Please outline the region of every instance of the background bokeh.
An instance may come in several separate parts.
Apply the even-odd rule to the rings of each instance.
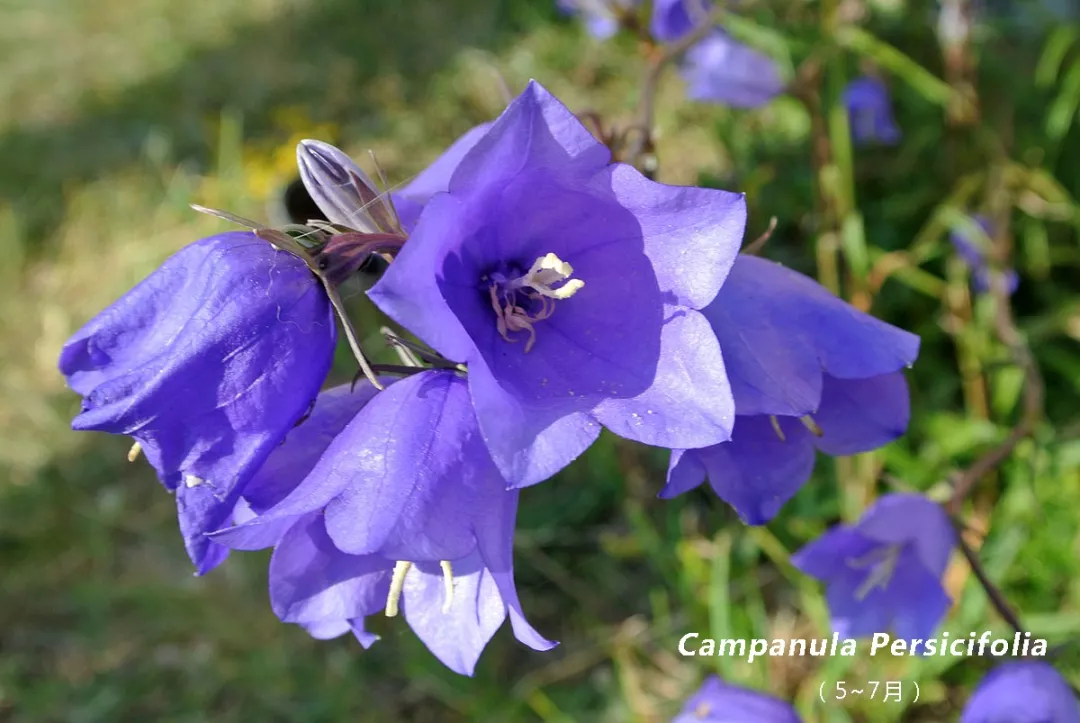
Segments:
[[[873,64],[892,88],[904,140],[898,147],[844,150],[835,136],[829,167],[855,191],[841,223],[862,225],[841,238],[826,229],[813,162],[813,117],[793,96],[752,112],[685,103],[677,75],[664,76],[657,115],[658,180],[719,186],[748,193],[751,239],[776,215],[779,225],[763,254],[840,285],[843,295],[923,337],[921,358],[910,374],[914,415],[908,436],[876,454],[820,460],[813,480],[766,528],[747,528],[707,490],[659,502],[666,456],[606,437],[559,477],[523,492],[516,552],[519,590],[532,623],[563,645],[548,654],[532,653],[501,629],[470,680],[444,670],[400,620],[371,621],[384,639],[366,653],[350,637],[322,643],[276,620],[267,605],[265,554],[239,554],[206,578],[194,578],[175,526],[173,502],[144,463],[126,463],[128,440],[68,430],[79,400],[65,388],[54,362],[65,338],[182,245],[226,226],[187,207],[193,202],[265,220],[294,171],[294,144],[305,136],[336,142],[363,159],[371,148],[393,182],[406,181],[461,132],[496,115],[504,103],[500,77],[514,93],[535,77],[577,111],[596,110],[612,120],[632,120],[643,60],[633,37],[600,44],[539,0],[6,0],[0,4],[0,547],[0,721],[15,723],[126,721],[667,721],[707,672],[794,700],[807,721],[951,721],[991,661],[946,658],[702,659],[679,657],[675,644],[689,630],[713,637],[820,637],[830,629],[820,586],[789,567],[789,554],[831,524],[855,518],[875,496],[890,488],[917,489],[943,499],[947,476],[1005,437],[1018,416],[1022,376],[993,332],[993,300],[976,295],[946,236],[968,211],[1004,207],[1021,282],[1013,301],[1017,320],[1039,363],[1047,391],[1044,419],[999,471],[982,481],[966,513],[971,543],[1034,634],[1052,640],[1060,671],[1080,683],[1080,410],[1080,130],[1080,35],[1068,3],[991,3],[974,39],[979,114],[969,122],[948,124],[950,97],[932,2],[846,0],[872,43],[833,38],[821,18],[831,4],[783,0],[747,2],[736,31],[781,60],[790,78],[811,48],[830,43],[820,117],[843,112],[837,97],[844,80]],[[958,555],[945,580],[956,601],[945,630],[1007,632]],[[817,686],[837,680],[918,680],[921,702],[820,704]],[[378,339],[378,324],[357,283],[348,293],[370,341]],[[336,379],[352,373],[343,353]]]

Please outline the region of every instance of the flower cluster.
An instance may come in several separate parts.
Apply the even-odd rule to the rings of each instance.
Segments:
[[[516,639],[539,651],[554,646],[528,623],[514,586],[512,551],[519,490],[560,472],[594,442],[603,427],[630,441],[673,450],[665,497],[708,480],[751,524],[767,521],[810,476],[816,450],[841,456],[879,447],[903,433],[909,416],[903,369],[915,360],[919,339],[859,312],[801,274],[764,259],[738,254],[747,218],[743,196],[721,190],[663,185],[617,162],[565,106],[534,81],[494,122],[473,129],[409,184],[386,196],[340,149],[306,140],[297,148],[301,178],[327,220],[289,229],[228,232],[191,244],[76,334],[63,349],[59,368],[85,400],[74,427],[128,435],[176,498],[184,540],[199,573],[208,572],[231,551],[273,548],[269,578],[273,612],[322,639],[352,632],[365,647],[375,642],[367,617],[401,615],[435,655],[457,673],[471,674],[487,641],[509,616]],[[805,570],[820,577],[839,575],[834,611],[877,600],[894,579],[930,588],[950,544],[933,512],[918,512],[921,530],[904,532],[886,500],[859,529],[828,535],[800,557]],[[404,365],[369,365],[336,290],[374,253],[391,262],[367,297],[420,343],[390,334]],[[337,337],[338,322],[367,378],[324,390]]]

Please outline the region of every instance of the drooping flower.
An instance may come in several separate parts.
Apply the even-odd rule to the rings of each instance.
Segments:
[[[518,492],[509,490],[493,464],[480,435],[466,382],[451,371],[425,371],[392,384],[369,401],[351,403],[361,408],[344,427],[339,427],[344,407],[317,407],[308,421],[312,435],[330,441],[315,462],[309,452],[288,453],[276,484],[269,474],[263,482],[279,502],[237,526],[212,535],[215,542],[238,550],[275,546],[270,568],[271,603],[282,621],[299,624],[321,638],[352,630],[366,646],[374,640],[363,626],[363,618],[384,611],[390,617],[403,610],[407,622],[439,659],[458,673],[469,675],[487,642],[509,614],[516,638],[538,651],[553,647],[525,621],[513,582],[512,547]],[[295,476],[308,463],[311,469],[298,484]]]
[[[1014,661],[997,666],[983,679],[966,705],[959,723],[1080,723],[1080,705],[1069,686],[1052,665],[1041,661]]]
[[[661,42],[671,42],[677,40],[706,20],[712,5],[711,0],[654,0],[650,28],[653,38]]]
[[[918,494],[891,494],[881,498],[867,510],[857,524],[834,527],[791,557],[792,564],[807,574],[825,582],[833,629],[842,637],[858,637],[893,629],[899,638],[930,638],[949,608],[950,600],[941,583],[955,539],[955,533],[945,511],[938,505]]]
[[[561,12],[568,15],[581,15],[587,29],[590,34],[601,40],[607,39],[615,35],[619,28],[621,15],[626,12],[637,4],[637,0],[557,0],[556,5]]]
[[[766,104],[783,91],[785,86],[776,63],[768,56],[759,51],[738,42],[722,31],[716,31],[688,49],[679,71],[688,85],[688,98],[698,101],[723,104],[740,108],[755,108]]]
[[[330,367],[337,334],[333,312],[324,288],[302,260],[246,232],[231,232],[203,239],[185,247],[126,295],[95,317],[65,344],[58,363],[70,386],[84,397],[81,413],[73,420],[73,428],[133,436],[141,450],[167,488],[176,492],[181,530],[188,551],[200,574],[224,560],[225,549],[211,545],[204,534],[227,524],[246,483],[311,405]]]
[[[870,76],[862,76],[850,82],[843,92],[843,101],[847,110],[853,139],[856,144],[864,145],[875,142],[890,145],[898,143],[902,134],[894,119],[891,99],[887,88],[883,82]]]
[[[707,678],[699,690],[687,700],[681,712],[673,719],[671,723],[800,723],[800,719],[791,705],[772,696],[729,684],[714,675]]]
[[[593,442],[602,425],[631,440],[668,447],[700,447],[728,439],[733,414],[720,348],[699,309],[713,300],[730,267],[746,221],[743,196],[709,189],[671,187],[651,182],[629,166],[610,163],[610,154],[559,101],[534,82],[507,109],[453,172],[448,191],[430,199],[402,252],[369,295],[382,310],[448,359],[468,365],[469,386],[481,432],[497,466],[513,487],[536,483],[559,471]]]
[[[980,293],[990,292],[994,271],[989,265],[985,239],[980,237],[992,237],[994,230],[989,218],[981,214],[974,214],[970,220],[978,227],[978,231],[961,227],[953,230],[949,237],[957,253],[965,262],[971,270],[973,287]],[[1004,269],[1005,288],[1008,294],[1013,294],[1018,287],[1019,279],[1015,269]]]
[[[915,362],[920,339],[855,309],[810,278],[766,259],[740,254],[715,300],[703,310],[723,348],[737,415],[731,441],[701,449],[674,450],[669,466],[668,481],[660,497],[671,498],[708,481],[719,496],[732,505],[747,524],[762,524],[770,520],[812,475],[816,449],[830,455],[849,455],[876,449],[903,434],[909,419],[910,407],[907,386],[901,369]]]

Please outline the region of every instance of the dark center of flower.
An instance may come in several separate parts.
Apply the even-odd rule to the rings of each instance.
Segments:
[[[519,341],[512,335],[523,331],[527,336],[524,350],[527,354],[535,343],[536,335],[534,324],[550,317],[554,312],[557,300],[569,298],[584,286],[584,281],[570,278],[574,269],[552,252],[535,260],[527,272],[522,273],[519,266],[511,264],[501,264],[481,277],[481,291],[486,294],[495,313],[497,329],[504,340],[511,342]]]

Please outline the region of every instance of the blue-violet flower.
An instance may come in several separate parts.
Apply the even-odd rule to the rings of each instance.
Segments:
[[[989,218],[981,214],[974,214],[970,220],[977,226],[977,230],[962,227],[954,229],[949,236],[955,250],[971,270],[972,284],[975,290],[981,293],[986,293],[990,291],[994,271],[989,264],[986,250],[987,242],[994,234],[993,226]],[[1019,278],[1017,272],[1013,269],[1004,269],[1005,289],[1010,296],[1018,288]]]
[[[1066,681],[1050,664],[1040,661],[1014,661],[999,665],[984,677],[963,710],[959,723],[1080,723],[1080,705]]]
[[[897,636],[904,639],[930,638],[948,610],[950,599],[940,583],[956,538],[953,526],[941,506],[920,495],[904,493],[884,496],[872,505],[856,524],[834,527],[792,556],[792,565],[827,584],[826,595],[834,629],[841,637],[854,638],[885,631],[891,626]]]
[[[736,41],[724,32],[717,30],[689,49],[680,68],[680,73],[688,85],[688,96],[691,100],[723,104],[741,108],[755,108],[766,104],[783,91],[785,85],[780,75],[776,62],[761,52]]]
[[[890,145],[897,144],[902,136],[893,116],[892,104],[887,87],[881,80],[868,76],[863,76],[850,82],[843,92],[843,101],[847,110],[853,139],[856,144],[863,145],[875,142]]]
[[[382,310],[448,359],[468,365],[468,384],[481,431],[495,464],[513,487],[540,482],[566,466],[596,439],[602,425],[631,440],[666,447],[702,447],[729,439],[733,417],[732,401],[718,342],[699,310],[714,299],[733,261],[746,222],[743,196],[718,190],[673,187],[651,182],[627,165],[610,163],[610,154],[561,103],[534,81],[506,110],[454,170],[448,191],[431,197],[404,248],[378,284],[367,293]]]
[[[469,676],[487,642],[509,614],[516,638],[538,651],[554,647],[525,621],[513,582],[512,547],[518,492],[507,489],[481,438],[466,382],[452,371],[426,371],[395,382],[369,400],[358,400],[359,412],[342,428],[335,407],[318,405],[304,425],[330,444],[297,485],[295,475],[312,457],[288,451],[289,464],[280,467],[284,474],[269,497],[279,497],[281,489],[296,485],[276,504],[233,528],[213,534],[214,541],[238,550],[275,546],[270,568],[271,603],[275,612],[283,621],[302,625],[320,638],[352,630],[366,646],[374,640],[363,626],[363,618],[382,611],[393,618],[403,609],[405,619],[432,652],[452,670]]]
[[[311,405],[329,369],[336,340],[334,313],[321,283],[302,260],[246,232],[231,232],[203,239],[182,249],[131,291],[95,317],[65,344],[58,363],[70,386],[84,397],[81,413],[73,420],[73,428],[131,435],[143,453],[165,486],[176,493],[181,531],[189,554],[201,574],[222,561],[227,550],[211,544],[204,534],[227,524],[246,483]]]
[[[739,255],[718,296],[703,311],[720,341],[735,402],[736,422],[731,441],[702,449],[674,450],[669,464],[668,482],[660,496],[669,498],[700,485],[707,478],[716,493],[733,506],[747,524],[764,524],[811,477],[816,449],[831,455],[848,455],[876,449],[901,435],[908,424],[910,409],[907,385],[901,370],[916,360],[919,338],[860,312],[807,276],[757,256]]]

